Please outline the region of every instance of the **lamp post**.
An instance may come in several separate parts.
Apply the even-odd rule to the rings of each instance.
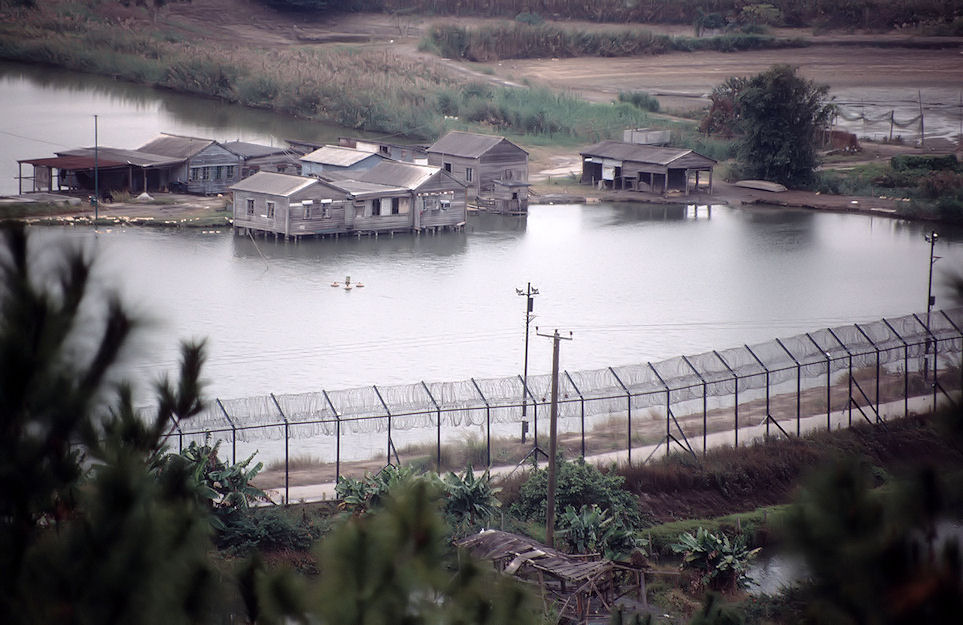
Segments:
[[[928,358],[931,342],[930,333],[931,310],[935,302],[935,298],[932,294],[933,270],[933,264],[940,258],[934,255],[935,242],[939,239],[939,234],[934,230],[927,234],[924,234],[924,240],[930,243],[929,267],[928,276],[928,291],[927,300],[926,327],[927,335],[925,348],[924,365],[924,379],[928,379]]]
[[[527,379],[529,344],[529,329],[530,321],[534,318],[533,311],[533,297],[539,294],[538,288],[533,288],[529,281],[526,290],[515,289],[517,295],[526,297],[525,321],[525,338],[523,376],[523,399],[522,414],[523,428],[527,425]],[[535,443],[535,447],[537,450],[537,422],[533,435]]]
[[[99,171],[98,154],[99,150],[98,135],[98,115],[94,115],[95,136],[94,157],[94,173],[95,191],[93,199],[94,215],[94,223],[95,229],[98,218],[99,198]]]

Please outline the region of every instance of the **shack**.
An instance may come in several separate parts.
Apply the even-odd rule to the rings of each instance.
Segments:
[[[318,175],[334,173],[342,173],[350,176],[370,169],[387,158],[377,153],[339,146],[326,145],[300,157],[301,171],[303,175]]]
[[[345,210],[353,205],[345,191],[315,178],[268,172],[258,172],[232,186],[233,196],[233,227],[236,234],[270,233],[287,238],[296,238],[307,235],[334,234],[345,232]]]
[[[583,165],[580,183],[616,190],[632,190],[666,194],[671,191],[678,191],[688,195],[690,191],[703,189],[699,174],[707,174],[707,192],[712,194],[712,176],[715,160],[687,149],[654,146],[607,140],[585,148],[581,153]]]
[[[424,165],[429,164],[425,144],[403,144],[349,137],[339,137],[339,146],[376,153],[392,160]]]
[[[98,146],[57,152],[54,157],[18,160],[19,193],[24,193],[23,180],[31,180],[29,192],[78,192],[89,193],[97,187],[103,195],[109,195],[111,191],[128,191],[132,194],[148,191],[166,190],[171,181],[175,179],[176,171],[182,163],[180,159],[134,150]],[[23,175],[23,164],[32,165],[33,176]]]
[[[460,229],[466,224],[468,195],[465,184],[459,181],[449,173],[437,167],[427,166],[384,160],[359,176],[357,180],[406,190],[411,200],[410,228],[414,231]]]
[[[280,173],[301,174],[301,168],[299,160],[300,154],[294,152],[291,148],[272,146],[239,141],[224,142],[222,146],[240,157],[242,161],[240,180],[260,171]]]
[[[647,566],[643,562],[637,563],[607,560],[596,554],[589,556],[563,553],[526,537],[497,530],[486,530],[455,542],[456,546],[469,552],[478,559],[490,561],[499,572],[515,577],[538,588],[544,602],[554,604],[561,620],[571,623],[608,622],[608,616],[616,605],[630,604],[637,609],[646,609],[644,572]]]
[[[242,160],[241,156],[226,148],[214,140],[194,137],[164,133],[141,147],[137,151],[178,159],[182,163],[174,170],[171,185],[189,193],[212,195],[225,192],[240,179]]]
[[[458,131],[451,131],[427,148],[429,164],[441,168],[466,185],[470,197],[477,198],[480,206],[488,206],[493,212],[521,214],[527,211],[528,195],[528,152],[503,137]]]
[[[288,238],[350,234],[373,235],[458,229],[466,224],[466,197],[464,185],[437,168],[384,161],[357,179],[340,177],[326,178],[259,172],[230,187],[234,194],[234,229],[236,234],[259,233]]]

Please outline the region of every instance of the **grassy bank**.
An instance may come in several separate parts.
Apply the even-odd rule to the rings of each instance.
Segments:
[[[449,24],[434,24],[421,42],[421,49],[432,51],[445,57],[480,62],[487,62],[511,58],[565,58],[583,56],[615,57],[660,54],[679,51],[711,50],[729,52],[748,50],[799,47],[807,45],[804,41],[783,39],[759,34],[734,33],[702,38],[668,36],[637,29],[605,30],[601,31],[566,28],[548,24],[531,25],[515,22],[503,23],[472,28]]]
[[[336,123],[344,127],[418,139],[433,139],[451,128],[467,128],[510,135],[537,137],[539,141],[595,141],[621,129],[646,123],[645,111],[629,104],[595,104],[541,89],[499,87],[457,79],[441,65],[399,56],[382,48],[338,46],[299,46],[271,49],[232,46],[208,40],[202,43],[169,25],[144,28],[110,23],[86,5],[51,3],[32,9],[7,9],[8,17],[0,25],[0,59],[45,64],[216,98],[299,117]]]

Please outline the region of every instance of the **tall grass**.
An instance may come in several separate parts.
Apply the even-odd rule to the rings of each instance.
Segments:
[[[507,134],[597,140],[611,135],[626,125],[640,126],[645,120],[645,113],[629,105],[590,104],[571,96],[538,89],[498,87],[480,83],[467,85],[439,64],[425,62],[370,48],[333,48],[297,47],[265,50],[252,47],[238,48],[211,42],[199,44],[180,41],[167,30],[134,31],[89,18],[82,29],[72,27],[75,21],[44,12],[25,14],[23,23],[0,23],[0,58],[53,65],[230,101],[300,117],[332,122],[346,127],[420,139],[433,139],[452,126]]]
[[[481,62],[510,58],[564,58],[582,56],[620,57],[683,51],[706,50],[733,51],[768,48],[798,47],[806,44],[799,40],[780,39],[765,35],[736,33],[704,38],[672,37],[638,29],[623,29],[603,31],[565,28],[549,24],[528,25],[516,22],[506,22],[474,28],[469,28],[453,24],[436,24],[429,28],[420,49],[436,52],[445,57]]]
[[[433,15],[468,15],[513,18],[523,9],[558,18],[615,23],[663,23],[692,24],[699,12],[714,12],[730,19],[738,18],[744,6],[753,3],[739,0],[636,0],[629,2],[622,0],[541,0],[536,3],[520,3],[516,0],[406,0],[376,0],[371,7],[379,6],[389,12],[404,10]],[[776,11],[777,23],[788,26],[809,26],[843,28],[892,28],[900,25],[949,20],[955,17],[946,0],[766,0]]]

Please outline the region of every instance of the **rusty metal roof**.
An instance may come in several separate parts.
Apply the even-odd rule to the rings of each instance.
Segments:
[[[451,131],[427,148],[428,153],[432,152],[469,158],[477,158],[503,141],[510,143],[505,137],[458,131]],[[519,149],[527,154],[526,150]],[[512,143],[514,147],[518,146]]]
[[[166,133],[162,133],[156,138],[139,148],[139,151],[187,160],[215,142],[214,140]]]
[[[688,149],[661,147],[610,140],[606,140],[583,149],[579,153],[584,157],[598,157],[622,161],[627,161],[665,166],[671,165],[675,161],[691,154],[697,160],[707,166],[715,164],[715,160]]]
[[[40,166],[54,167],[60,169],[84,169],[105,168],[118,167],[131,165],[144,168],[168,166],[182,162],[183,159],[175,158],[149,153],[142,151],[98,146],[57,152],[55,157],[36,159],[23,160],[19,162]]]

